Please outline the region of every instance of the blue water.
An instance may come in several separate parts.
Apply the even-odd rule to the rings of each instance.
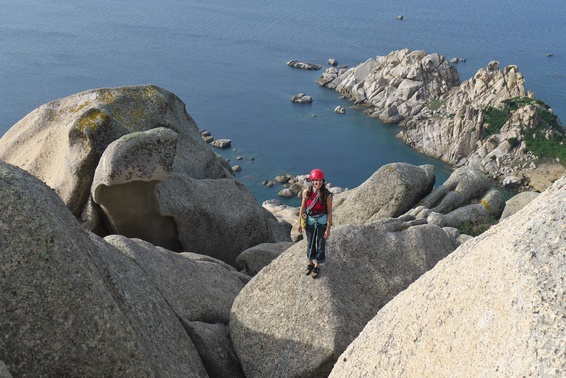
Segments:
[[[201,129],[209,129],[215,138],[230,138],[236,150],[216,151],[243,167],[238,176],[254,193],[259,202],[277,197],[277,189],[264,187],[261,182],[282,173],[305,174],[315,167],[323,168],[330,182],[343,187],[356,187],[384,164],[400,161],[416,164],[433,163],[437,168],[437,183],[442,183],[451,172],[443,163],[420,155],[402,144],[395,137],[397,126],[386,126],[353,109],[341,116],[332,111],[337,105],[350,106],[335,93],[314,83],[323,71],[302,71],[285,66],[287,61],[296,59],[326,66],[327,58],[336,58],[340,64],[356,65],[372,57],[405,47],[441,53],[448,58],[465,57],[468,61],[457,66],[462,81],[468,79],[492,60],[498,60],[502,66],[516,64],[526,78],[526,87],[550,105],[562,120],[566,120],[566,22],[566,3],[562,0],[499,0],[454,1],[444,0],[321,1],[183,0],[136,1],[0,0],[0,135],[35,108],[46,102],[92,88],[152,83],[174,92],[187,104],[187,110]],[[303,91],[315,99],[312,105],[291,104],[289,97]]]

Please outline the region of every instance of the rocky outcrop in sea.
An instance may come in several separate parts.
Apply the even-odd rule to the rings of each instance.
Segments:
[[[296,60],[292,60],[287,63],[288,66],[295,68],[310,70],[319,70],[323,67],[322,66],[315,64]]]
[[[422,50],[412,51],[404,49],[367,61],[349,69],[328,68],[318,80],[319,84],[335,90],[358,105],[367,107],[367,114],[386,123],[398,123],[405,128],[397,135],[402,141],[426,155],[440,159],[456,167],[468,165],[476,168],[502,183],[508,177],[519,177],[513,186],[534,187],[544,189],[537,180],[537,174],[530,174],[529,170],[536,170],[539,163],[529,146],[553,139],[559,147],[564,144],[566,132],[554,115],[550,107],[535,98],[532,92],[526,93],[524,86],[525,79],[516,66],[511,65],[501,69],[498,62],[493,61],[476,73],[471,79],[461,82],[456,67],[450,64],[445,57],[437,53],[429,54]],[[561,175],[566,172],[562,166]]]

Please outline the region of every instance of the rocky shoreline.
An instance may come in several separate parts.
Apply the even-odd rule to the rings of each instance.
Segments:
[[[554,126],[542,121],[539,113],[544,112],[552,115],[552,109],[534,97],[534,92],[525,93],[524,78],[516,66],[509,66],[501,70],[497,61],[490,62],[486,68],[481,69],[469,80],[461,83],[455,63],[464,62],[465,58],[454,58],[449,61],[440,54],[429,54],[421,50],[413,51],[402,49],[383,56],[371,59],[354,67],[338,66],[334,59],[328,59],[329,66],[317,81],[320,85],[337,91],[353,102],[353,107],[365,109],[367,116],[378,118],[385,123],[399,123],[404,129],[397,135],[401,140],[421,153],[441,160],[456,168],[467,165],[478,169],[488,175],[501,187],[510,192],[535,191],[541,192],[566,173],[566,168],[559,158],[538,158],[530,151],[525,142],[525,133],[542,134],[546,140],[559,139],[564,146],[566,132],[558,119]],[[488,109],[502,108],[506,110],[518,102],[519,106],[508,112],[507,118],[494,133],[491,129]],[[292,182],[279,182],[284,187],[276,193],[280,197],[289,198],[298,194],[297,186]],[[319,65],[293,60],[288,62],[289,66],[302,69],[322,69]],[[231,144],[229,139],[215,141],[207,131],[203,138],[216,147],[225,148]],[[300,92],[289,100],[296,103],[312,103],[312,97]],[[345,114],[344,107],[336,107],[335,112]],[[272,188],[275,182],[270,180],[263,183]],[[233,165],[232,169],[237,172],[241,169],[239,165]]]
[[[461,82],[456,67],[438,53],[429,54],[421,50],[412,51],[403,49],[367,61],[349,69],[328,68],[317,81],[320,85],[337,91],[356,105],[365,107],[368,115],[377,118],[386,123],[399,123],[404,129],[397,135],[402,141],[425,155],[437,158],[456,167],[468,165],[478,169],[503,185],[518,190],[544,190],[555,177],[566,173],[566,169],[559,158],[538,159],[527,145],[554,140],[560,149],[564,149],[565,131],[548,106],[535,98],[532,92],[526,93],[524,86],[525,79],[516,66],[508,66],[501,70],[498,62],[494,61],[478,71],[471,79]],[[548,163],[554,167],[552,177],[545,178]]]

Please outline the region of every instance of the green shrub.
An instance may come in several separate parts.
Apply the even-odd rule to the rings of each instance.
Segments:
[[[517,147],[515,146],[519,145],[519,140],[517,138],[513,137],[509,138],[507,140],[511,145],[513,147]]]
[[[548,105],[541,100],[535,100],[536,105],[537,104],[545,107],[548,108]]]
[[[506,106],[502,109],[491,107],[484,109],[484,121],[488,126],[485,128],[483,138],[485,139],[492,135],[499,133],[501,129],[511,116],[512,113],[521,107],[528,105],[536,105],[539,118],[539,123],[536,131],[531,129],[525,131],[523,135],[526,144],[529,151],[539,158],[548,158],[550,159],[559,158],[564,165],[566,162],[566,131],[559,121],[557,116],[550,111],[550,107],[541,100],[535,100],[528,97],[518,97],[502,101]],[[554,129],[559,135],[547,141],[543,129]],[[509,138],[508,141],[514,147],[520,143],[516,138]]]
[[[543,101],[539,100],[535,100],[529,97],[515,97],[515,98],[503,100],[502,102],[503,104],[507,104],[507,108],[511,111],[515,111],[521,107],[528,105],[535,104],[548,107]]]
[[[425,105],[428,109],[435,111],[439,109],[442,104],[441,101],[435,98],[428,99]]]
[[[474,219],[470,221],[467,221],[458,226],[458,229],[461,234],[466,234],[474,237],[479,235],[488,230],[492,226],[499,222],[492,216],[488,216],[487,218],[483,219]]]
[[[563,165],[566,161],[566,138],[562,137],[551,138],[550,141],[546,139],[543,132],[536,132],[531,130],[531,131],[524,134],[524,139],[528,149],[530,151],[538,158],[559,158]],[[534,133],[537,137],[532,137]]]
[[[493,107],[489,107],[484,110],[484,122],[489,125],[485,128],[485,135],[482,136],[485,138],[487,138],[492,135],[497,134],[505,123],[510,117],[511,113],[508,109],[498,109]]]
[[[552,128],[561,133],[561,134],[564,133],[564,129],[558,124],[558,117],[547,109],[539,109],[538,108],[537,113],[547,126]]]
[[[536,130],[527,130],[524,134],[524,139],[528,149],[537,157],[543,159],[553,159],[558,158],[564,165],[566,162],[566,136],[565,138],[566,130],[560,124],[557,116],[550,111],[550,107],[541,101],[536,101],[541,107],[536,111],[539,117],[539,125]],[[548,140],[546,139],[544,130],[552,129],[556,131],[558,135]]]

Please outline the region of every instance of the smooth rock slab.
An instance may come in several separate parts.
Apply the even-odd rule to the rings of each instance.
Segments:
[[[143,271],[145,276],[153,282],[178,317],[193,321],[198,321],[210,323],[228,323],[230,316],[230,311],[233,301],[244,285],[238,272],[230,266],[212,258],[205,260],[199,260],[194,254],[173,252],[138,239],[131,239],[118,235],[106,236],[105,241],[115,247],[132,260]]]
[[[13,376],[153,376],[150,358],[126,312],[117,302],[111,289],[105,266],[95,245],[54,191],[39,180],[20,169],[0,161],[0,355]]]
[[[318,70],[322,68],[322,66],[311,63],[298,61],[296,60],[292,60],[287,63],[288,66],[301,69],[312,70]]]
[[[566,284],[566,178],[563,178],[522,209],[478,237],[468,241],[388,303],[367,326],[340,357],[330,376],[334,378],[352,377],[445,376],[561,377],[566,369],[566,316],[564,288]]]
[[[210,145],[221,149],[230,147],[231,143],[231,140],[229,139],[217,139],[215,140],[210,142]]]
[[[251,378],[257,377],[280,376],[285,369],[286,376],[307,377],[323,377],[328,375],[338,357],[382,306],[440,260],[456,248],[455,242],[440,227],[427,225],[413,225],[409,222],[388,219],[365,226],[339,226],[334,229],[327,245],[327,261],[322,267],[320,277],[315,280],[305,275],[306,259],[306,241],[300,242],[287,250],[262,270],[247,284],[236,298],[231,313],[230,328],[234,347],[242,364],[246,377]],[[286,363],[287,351],[290,347],[290,357]]]

